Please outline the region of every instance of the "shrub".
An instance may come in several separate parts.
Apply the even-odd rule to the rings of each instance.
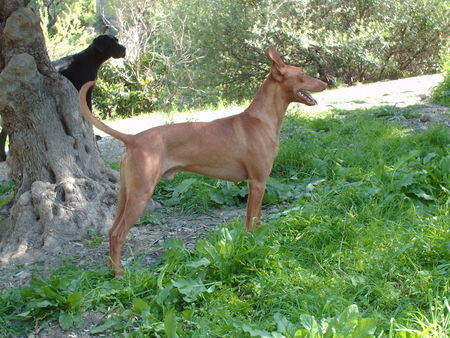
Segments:
[[[191,63],[191,71],[194,75],[190,80],[189,86],[204,89],[205,99],[215,87],[228,99],[239,99],[251,95],[262,77],[267,73],[267,62],[262,53],[269,43],[275,45],[287,56],[286,61],[299,64],[328,82],[352,84],[356,82],[371,81],[434,72],[438,67],[439,53],[448,34],[448,8],[443,0],[413,1],[344,1],[322,0],[311,1],[301,0],[288,0],[281,3],[271,0],[249,1],[230,1],[220,0],[206,3],[201,1],[178,1],[173,3],[172,10],[169,15],[174,23],[177,18],[182,18],[183,25],[175,28],[175,33],[188,35],[192,41],[191,50],[202,56]],[[181,86],[188,85],[182,81]],[[166,40],[164,34],[160,38]]]
[[[102,66],[94,93],[93,100],[97,111],[99,111],[102,118],[125,117],[152,111],[158,100],[158,95],[161,91],[161,87],[159,86],[156,74],[151,72],[152,67],[147,67],[148,73],[138,74],[135,70],[135,64],[126,60],[122,65],[107,63]],[[146,60],[151,58],[148,54],[141,63],[145,64]]]
[[[273,0],[219,0],[206,2],[199,0],[170,0],[149,2],[144,0],[124,0],[115,8],[122,31],[119,36],[130,52],[124,68],[109,68],[102,73],[103,83],[99,85],[99,97],[97,104],[106,116],[109,111],[123,111],[132,114],[157,109],[195,107],[218,103],[222,100],[237,101],[251,97],[268,72],[268,63],[263,52],[268,45],[275,45],[285,57],[285,62],[296,64],[329,83],[341,83],[370,82],[435,72],[439,69],[439,56],[445,45],[449,30],[449,6],[445,0],[366,1],[352,0],[286,0],[281,2]],[[77,38],[84,32],[91,19],[82,16],[85,0],[80,5],[67,7],[57,18],[61,29],[49,28],[47,33],[51,38],[50,49],[67,44],[73,47]],[[108,103],[102,93],[113,93]]]
[[[434,103],[443,105],[450,106],[450,55],[447,50],[442,59],[442,69],[444,76],[444,80],[440,83],[432,90],[431,97],[431,101]]]
[[[37,9],[41,19],[41,24],[46,42],[47,49],[51,60],[55,60],[79,51],[89,44],[94,37],[94,31],[91,27],[96,23],[95,19],[94,2],[87,0],[80,1],[72,0],[61,2],[55,1],[33,0],[30,5]]]

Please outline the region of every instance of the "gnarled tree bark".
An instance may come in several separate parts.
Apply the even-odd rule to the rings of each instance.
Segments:
[[[56,72],[50,63],[38,17],[27,6],[29,0],[0,0],[0,113],[10,138],[10,149],[8,161],[11,168],[11,175],[16,187],[14,203],[10,210],[10,217],[0,224],[0,263],[26,254],[34,249],[59,251],[62,244],[85,237],[88,230],[105,233],[114,215],[118,183],[117,174],[107,167],[101,159],[91,127],[82,117],[78,104],[76,90],[68,80]]]

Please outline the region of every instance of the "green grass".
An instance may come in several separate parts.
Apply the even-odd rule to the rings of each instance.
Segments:
[[[431,102],[437,104],[446,106],[450,106],[450,56],[448,49],[442,54],[441,63],[441,68],[444,78],[436,87],[432,89],[431,94]]]
[[[4,207],[5,206],[11,202],[14,198],[14,186],[12,182],[12,181],[8,182],[6,183],[8,184],[0,184],[0,208]],[[0,221],[3,221],[4,217],[0,217]]]
[[[431,101],[436,104],[438,104],[446,106],[450,106],[450,71],[447,71],[447,72],[444,77],[444,80],[440,83],[433,89],[431,97]]]
[[[417,134],[386,120],[386,106],[367,110],[326,112],[314,117],[296,111],[286,117],[280,149],[268,188],[266,203],[280,205],[279,211],[266,217],[264,225],[253,234],[242,232],[243,224],[237,221],[225,225],[197,242],[195,249],[187,250],[177,238],[165,242],[165,256],[152,266],[130,265],[124,280],[116,280],[106,267],[74,266],[67,263],[46,277],[35,276],[29,286],[4,291],[0,296],[0,336],[29,334],[37,328],[57,320],[62,328],[83,327],[83,313],[100,312],[105,314],[103,321],[90,330],[91,334],[176,337],[362,337],[375,336],[398,337],[444,337],[450,333],[449,283],[450,271],[449,193],[450,185],[450,134],[446,126],[437,126]],[[242,204],[245,200],[246,184],[225,183],[189,174],[180,174],[171,181],[161,181],[154,199],[188,212],[202,212],[218,206]],[[403,114],[405,110],[389,107],[391,114]]]

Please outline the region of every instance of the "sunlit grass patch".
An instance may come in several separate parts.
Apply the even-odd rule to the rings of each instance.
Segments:
[[[450,135],[446,126],[436,126],[426,131],[412,133],[378,115],[379,108],[347,112],[331,111],[312,116],[300,112],[287,115],[281,135],[280,149],[267,189],[266,204],[280,206],[264,219],[263,226],[254,233],[244,232],[241,221],[234,221],[198,240],[194,249],[187,250],[179,239],[164,242],[165,256],[152,266],[128,265],[125,280],[117,281],[106,267],[94,268],[73,266],[68,262],[48,277],[36,277],[29,286],[0,294],[0,335],[25,335],[49,322],[57,322],[62,328],[83,327],[83,313],[103,313],[103,318],[93,327],[87,328],[91,334],[150,336],[319,337],[336,336],[385,336],[396,337],[447,336],[449,329],[449,308],[448,304],[450,265],[449,198],[450,176]],[[178,174],[172,181],[162,180],[154,197],[172,209],[199,212],[225,205],[245,205],[247,184],[223,182],[189,174]],[[146,215],[142,221],[155,221]]]
[[[0,207],[2,207],[11,202],[14,197],[14,185],[12,181],[9,182],[5,184],[0,184]]]

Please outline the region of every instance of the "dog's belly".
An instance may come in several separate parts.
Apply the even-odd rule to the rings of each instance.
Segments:
[[[224,180],[236,182],[246,180],[248,176],[247,172],[244,167],[239,166],[235,164],[234,166],[224,167],[213,167],[193,166],[187,167],[182,171],[186,171],[207,176]]]
[[[223,166],[210,165],[212,164],[204,165],[177,165],[173,166],[169,169],[162,173],[161,177],[171,179],[174,173],[179,172],[189,172],[215,178],[233,182],[242,181],[248,179],[248,175],[247,171],[243,165],[237,164],[232,164],[228,164]]]

